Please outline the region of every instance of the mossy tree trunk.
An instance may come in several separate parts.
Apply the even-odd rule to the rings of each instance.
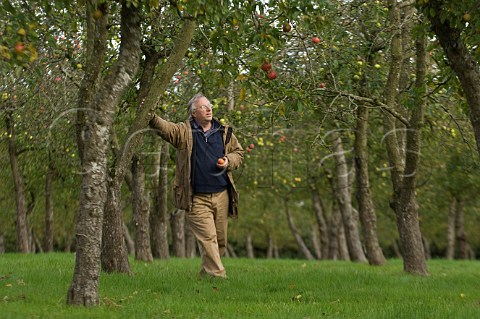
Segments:
[[[73,279],[67,294],[67,303],[74,305],[93,306],[99,304],[99,293],[98,289],[100,273],[100,258],[102,238],[102,229],[105,204],[107,197],[107,165],[110,149],[111,133],[118,103],[124,91],[134,78],[139,64],[141,33],[141,9],[122,3],[121,14],[121,43],[118,58],[103,77],[101,75],[107,47],[108,23],[108,2],[87,1],[86,8],[87,57],[86,70],[79,93],[77,117],[77,142],[80,155],[82,170],[82,177],[79,208],[76,229],[76,259]],[[103,14],[97,19],[93,19],[93,12],[98,9]]]

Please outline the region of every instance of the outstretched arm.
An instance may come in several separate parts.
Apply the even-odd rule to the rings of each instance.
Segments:
[[[181,135],[182,129],[181,129],[184,123],[174,123],[166,120],[157,115],[154,114],[152,118],[149,123],[149,126],[156,131],[158,135],[160,135],[163,139],[171,144],[175,147],[179,147],[179,146],[182,141]]]

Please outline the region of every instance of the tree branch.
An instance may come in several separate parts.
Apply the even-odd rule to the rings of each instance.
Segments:
[[[336,96],[340,96],[347,97],[348,99],[369,104],[374,106],[379,107],[383,110],[388,112],[389,113],[404,124],[404,125],[409,126],[409,121],[396,111],[392,109],[385,104],[378,100],[366,97],[355,95],[353,94],[340,91],[331,90],[323,89],[317,89],[314,91],[320,91],[335,94]]]

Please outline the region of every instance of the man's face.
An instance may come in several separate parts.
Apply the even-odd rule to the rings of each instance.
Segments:
[[[192,115],[197,122],[211,121],[213,117],[212,108],[212,107],[208,99],[204,97],[202,97],[195,102],[194,106],[195,108],[192,114]]]

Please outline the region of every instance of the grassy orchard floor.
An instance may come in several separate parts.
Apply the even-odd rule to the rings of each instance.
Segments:
[[[224,259],[229,276],[228,280],[199,279],[197,275],[199,259],[172,259],[148,264],[131,260],[133,276],[117,274],[102,274],[100,286],[101,306],[90,308],[66,306],[66,294],[72,279],[74,263],[74,254],[55,253],[35,255],[5,254],[0,257],[0,318],[277,318],[454,318],[480,318],[480,261],[456,261],[434,260],[427,262],[431,276],[421,277],[408,275],[403,272],[403,263],[398,260],[390,260],[386,266],[376,267],[349,262],[331,261],[273,260]]]

